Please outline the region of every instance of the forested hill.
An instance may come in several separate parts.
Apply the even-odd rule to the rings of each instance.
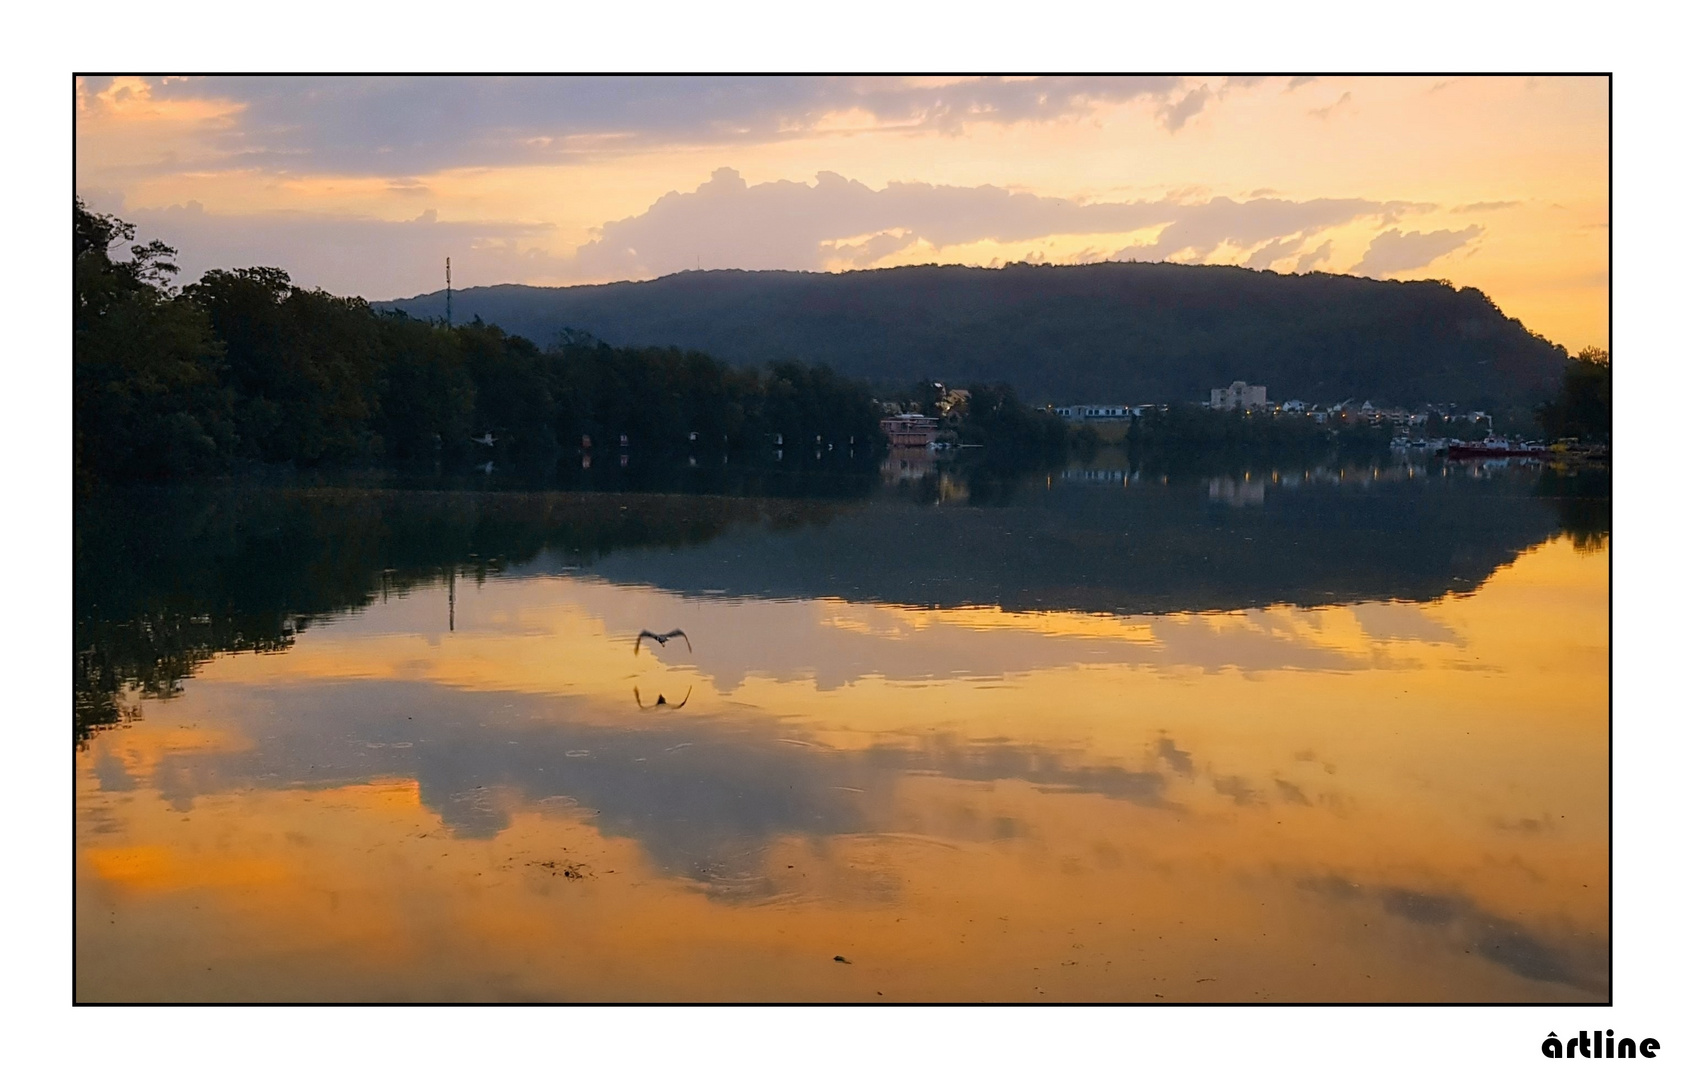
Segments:
[[[651,281],[559,288],[508,285],[459,290],[452,305],[457,322],[479,318],[544,344],[569,327],[616,345],[678,345],[742,364],[797,358],[890,388],[923,376],[960,385],[982,381],[1008,381],[1032,401],[1133,403],[1197,399],[1237,378],[1266,385],[1273,400],[1336,401],[1351,397],[1395,404],[1453,401],[1470,406],[1531,407],[1553,392],[1567,362],[1566,352],[1508,317],[1478,290],[1429,281],[1397,282],[1319,273],[1289,276],[1234,267],[1144,263],[1103,263],[1077,266],[1013,265],[1000,269],[924,266],[840,273],[723,270],[681,273]],[[418,317],[443,317],[446,297],[443,292],[381,304]]]

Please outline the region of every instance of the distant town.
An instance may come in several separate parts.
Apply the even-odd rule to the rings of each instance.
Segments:
[[[1074,446],[1126,443],[1135,446],[1172,441],[1259,443],[1289,439],[1303,448],[1338,442],[1351,448],[1355,439],[1376,450],[1388,449],[1398,454],[1428,453],[1458,458],[1521,458],[1608,461],[1608,437],[1581,438],[1561,428],[1544,442],[1495,431],[1495,417],[1489,410],[1463,407],[1453,402],[1425,402],[1410,408],[1351,398],[1339,401],[1271,400],[1267,386],[1239,380],[1211,389],[1204,400],[1173,403],[1102,403],[1052,405],[1026,411],[1058,419],[1078,433]],[[977,444],[962,441],[962,431],[979,432],[969,413],[978,411],[968,392],[933,382],[921,384],[917,402],[881,402],[880,427],[901,469],[912,467],[905,455],[956,450]]]
[[[1327,404],[1314,403],[1295,398],[1280,402],[1269,400],[1266,386],[1237,381],[1226,387],[1213,388],[1206,400],[1194,403],[1215,411],[1239,411],[1245,414],[1259,413],[1305,416],[1318,423],[1358,421],[1424,427],[1433,417],[1447,423],[1464,422],[1491,425],[1491,415],[1482,409],[1459,412],[1456,403],[1426,403],[1416,408],[1380,407],[1367,400],[1361,402],[1353,398]],[[1166,403],[1130,404],[1088,404],[1053,406],[1051,411],[1071,422],[1104,422],[1127,421],[1150,412],[1166,412],[1170,406]]]
[[[1351,398],[1329,403],[1317,403],[1294,398],[1279,402],[1269,399],[1267,386],[1238,380],[1225,387],[1212,388],[1207,399],[1184,404],[1217,412],[1238,412],[1244,415],[1302,417],[1317,423],[1391,425],[1408,429],[1436,427],[1473,426],[1492,436],[1493,417],[1487,410],[1461,408],[1455,403],[1424,403],[1414,408],[1378,406],[1370,401]],[[935,408],[928,413],[911,409],[903,402],[882,402],[884,413],[880,425],[891,446],[903,448],[941,447],[945,420],[964,411],[970,397],[967,391],[933,383]],[[1152,413],[1165,414],[1173,405],[1171,403],[1047,405],[1045,409],[1072,424],[1124,424]]]

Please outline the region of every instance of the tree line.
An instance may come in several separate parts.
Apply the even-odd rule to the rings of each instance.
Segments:
[[[1324,455],[1331,451],[1352,452],[1386,451],[1393,431],[1391,426],[1345,423],[1333,418],[1323,424],[1304,414],[1268,413],[1249,413],[1242,410],[1218,410],[1192,404],[1173,404],[1162,410],[1148,410],[1130,423],[1126,442],[1133,456],[1195,448]]]
[[[1051,410],[1026,403],[1011,384],[975,382],[957,393],[936,380],[923,379],[904,392],[902,399],[911,411],[940,419],[939,440],[983,450],[995,465],[1037,466],[1062,463],[1071,452],[1081,456],[1094,440],[1088,428],[1070,424]]]
[[[858,461],[871,462],[882,445],[876,405],[866,387],[820,367],[787,361],[737,369],[696,351],[667,348],[616,348],[581,333],[565,334],[548,348],[480,321],[454,327],[293,284],[285,270],[263,267],[212,271],[179,290],[171,287],[175,251],[160,240],[137,244],[131,224],[90,211],[77,199],[74,211],[73,329],[74,467],[79,488],[104,480],[157,480],[213,474],[253,464],[305,468],[409,465],[494,453],[507,460],[545,461],[565,451],[729,455],[755,460],[783,458],[782,448],[818,449],[823,457],[856,448]]]
[[[1611,438],[1613,416],[1611,358],[1609,351],[1589,346],[1581,350],[1566,368],[1558,394],[1537,409],[1536,417],[1548,436],[1553,439],[1572,438],[1585,442],[1608,444]]]

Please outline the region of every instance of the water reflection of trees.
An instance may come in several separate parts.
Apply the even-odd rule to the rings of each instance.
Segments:
[[[1599,466],[1550,468],[1542,471],[1533,491],[1537,496],[1551,500],[1556,509],[1561,530],[1572,542],[1576,550],[1587,553],[1601,551],[1610,537],[1612,524],[1612,479],[1610,469]]]
[[[1031,491],[1048,487],[1056,479],[1084,478],[1097,474],[1114,474],[1136,481],[1205,485],[1214,479],[1294,474],[1339,480],[1347,474],[1395,472],[1403,480],[1425,472],[1421,462],[1411,471],[1382,443],[1367,437],[1345,442],[1327,439],[1314,445],[1235,446],[1222,443],[1166,446],[1095,445],[1085,453],[1047,454],[1033,457],[993,454],[983,451],[937,454],[926,451],[892,451],[881,470],[886,487],[903,498],[922,503],[964,502],[974,506],[1008,506]]]
[[[1127,462],[1091,462],[1105,467],[1014,469],[984,460],[968,468],[940,463],[914,477],[891,477],[878,498],[830,499],[573,491],[447,491],[253,487],[114,491],[76,508],[73,695],[76,739],[133,717],[139,700],[178,693],[185,678],[218,653],[284,650],[315,620],[462,574],[480,580],[548,552],[614,582],[644,584],[684,594],[779,598],[836,597],[851,601],[934,607],[993,605],[1011,611],[1046,610],[1137,614],[1396,599],[1420,601],[1474,588],[1521,552],[1561,531],[1582,550],[1598,550],[1610,531],[1609,473],[1385,465],[1279,469],[1217,477],[1132,473]],[[780,474],[731,482],[750,492],[801,481]],[[860,478],[821,478],[838,493],[855,492]]]
[[[1337,467],[1198,480],[1133,475],[1120,468],[1040,471],[1019,481],[1010,498],[995,500],[976,472],[939,470],[893,485],[892,495],[835,518],[826,528],[773,537],[752,531],[735,533],[706,546],[653,555],[635,551],[609,556],[595,570],[610,581],[651,586],[681,594],[795,598],[819,596],[914,607],[998,606],[1007,611],[1062,611],[1139,615],[1291,605],[1311,607],[1371,600],[1426,601],[1475,589],[1500,567],[1560,531],[1550,502],[1530,497],[1535,471],[1408,464]]]
[[[583,564],[612,551],[641,547],[668,548],[704,543],[734,524],[762,524],[776,530],[828,519],[839,505],[833,501],[587,493],[441,492],[252,488],[148,489],[111,493],[77,507],[74,524],[74,716],[77,741],[135,714],[134,699],[170,697],[201,664],[221,653],[285,650],[316,617],[362,608],[384,592],[400,594],[462,574],[481,580],[551,549]]]
[[[1246,473],[1293,472],[1328,469],[1384,467],[1394,460],[1388,446],[1389,429],[1352,427],[1336,433],[1320,431],[1307,420],[1312,437],[1280,441],[1232,442],[1214,438],[1198,441],[1139,441],[1128,444],[1132,471],[1142,475],[1179,480],[1203,480],[1210,477]]]
[[[869,495],[879,482],[877,459],[866,446],[799,446],[793,438],[785,450],[771,446],[760,448],[747,468],[743,451],[728,453],[718,448],[694,447],[692,453],[657,453],[641,450],[624,454],[614,445],[563,454],[540,461],[499,460],[489,477],[477,470],[447,469],[397,474],[383,480],[392,486],[451,487],[465,490],[634,492],[731,496],[757,498],[860,498]]]

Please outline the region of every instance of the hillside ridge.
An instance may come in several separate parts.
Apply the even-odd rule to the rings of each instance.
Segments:
[[[545,346],[567,330],[586,332],[613,345],[693,348],[738,365],[792,359],[821,364],[888,389],[927,377],[959,384],[1008,381],[1030,400],[1055,403],[1195,400],[1237,379],[1266,384],[1272,398],[1330,401],[1361,397],[1400,405],[1431,401],[1492,408],[1528,408],[1551,394],[1567,361],[1567,352],[1505,315],[1481,290],[1435,281],[1392,281],[1326,273],[1288,274],[1230,266],[1111,262],[1074,265],[1013,264],[1000,268],[930,265],[838,272],[751,270],[686,271],[651,280],[575,286],[497,285],[456,290],[452,303],[457,322],[480,318]],[[422,318],[444,318],[445,294],[441,291],[376,304]]]

